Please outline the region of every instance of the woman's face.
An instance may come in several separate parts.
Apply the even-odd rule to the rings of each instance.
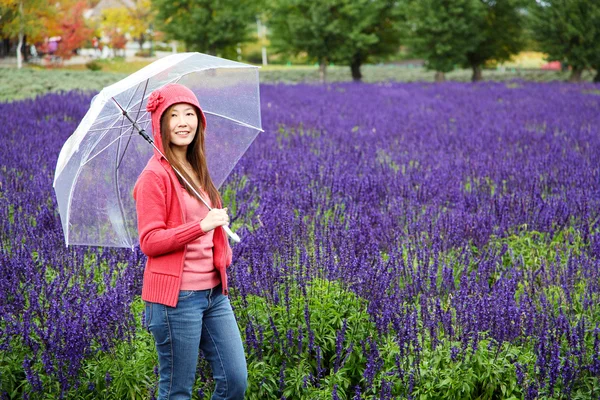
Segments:
[[[167,117],[169,122],[169,137],[171,146],[187,148],[188,145],[191,144],[196,134],[198,123],[198,117],[196,111],[192,105],[185,103],[178,103],[172,107]]]

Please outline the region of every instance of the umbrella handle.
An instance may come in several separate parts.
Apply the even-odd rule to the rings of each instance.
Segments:
[[[226,225],[222,225],[223,228],[229,237],[230,237],[237,243],[239,243],[241,239],[240,238],[235,232],[231,231],[231,229]]]

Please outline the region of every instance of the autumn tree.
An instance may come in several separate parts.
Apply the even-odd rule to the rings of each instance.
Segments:
[[[128,2],[121,0],[120,1],[124,8],[116,9],[112,9],[112,12],[120,13],[125,15],[117,17],[115,16],[118,21],[118,25],[113,27],[120,30],[122,32],[128,32],[138,43],[141,50],[148,37],[148,31],[154,21],[154,17],[155,13],[152,9],[151,0],[132,0]],[[108,15],[106,19],[110,18]]]
[[[58,30],[54,32],[50,31],[49,33],[61,36],[61,40],[57,50],[56,54],[66,60],[72,57],[75,50],[81,47],[84,42],[91,36],[92,30],[86,26],[86,22],[83,16],[83,12],[87,6],[85,0],[73,1],[63,1],[60,4],[60,17],[58,20]]]
[[[40,38],[45,30],[45,22],[54,15],[55,7],[51,6],[46,0],[0,0],[0,31],[5,37],[18,39],[17,52],[17,64],[18,68],[22,68],[22,48],[25,42],[25,37],[34,38]]]

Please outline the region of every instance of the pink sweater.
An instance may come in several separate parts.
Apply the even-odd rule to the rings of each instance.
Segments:
[[[220,278],[218,272],[214,267],[213,262],[213,241],[214,231],[210,231],[195,240],[187,244],[187,250],[184,265],[182,279],[181,290],[203,290],[212,288],[216,286],[220,283]],[[186,213],[186,222],[198,221],[198,223],[208,215],[208,208],[193,196],[190,196],[188,192],[182,186],[181,191]],[[204,199],[210,203],[208,196],[205,192],[200,192]]]
[[[141,249],[148,257],[143,279],[142,300],[164,304],[172,307],[176,306],[181,285],[187,245],[205,234],[202,230],[198,221],[186,221],[185,208],[180,189],[181,186],[167,160],[155,154],[146,166],[137,181],[134,190],[138,220],[138,228]],[[219,275],[224,294],[228,294],[226,267],[231,264],[232,252],[223,229],[219,227],[214,230],[213,239],[213,264]]]

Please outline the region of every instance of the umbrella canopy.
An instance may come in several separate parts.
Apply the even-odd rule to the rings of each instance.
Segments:
[[[147,143],[124,115],[120,107],[144,130],[151,132],[151,118],[146,109],[147,100],[151,92],[169,83],[178,83],[188,87],[195,93],[207,118],[206,141],[206,156],[210,175],[218,189],[261,129],[258,67],[197,53],[178,53],[158,60],[120,81],[103,89],[91,102],[90,108],[73,134],[65,143],[59,155],[53,184],[57,198],[66,244],[74,244],[119,247],[132,247],[138,243],[136,211],[132,191],[136,180],[153,153],[153,147]]]

